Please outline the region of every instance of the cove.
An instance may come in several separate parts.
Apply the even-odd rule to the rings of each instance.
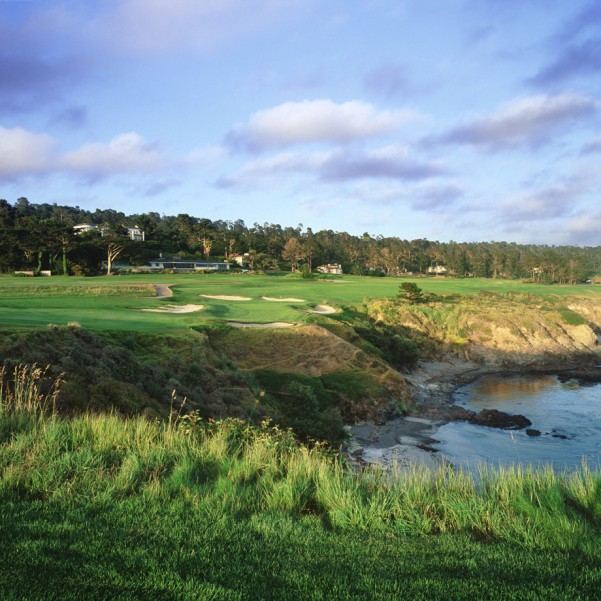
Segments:
[[[433,436],[440,442],[432,446],[454,465],[473,470],[483,463],[497,467],[550,465],[557,471],[580,467],[584,459],[591,469],[601,469],[601,382],[586,382],[576,379],[562,380],[559,376],[547,375],[496,375],[481,376],[472,383],[457,389],[454,395],[454,403],[471,410],[494,409],[513,414],[522,414],[531,420],[533,429],[540,431],[540,436],[529,436],[525,429],[517,431],[502,430],[475,425],[464,422],[453,422],[442,425]]]

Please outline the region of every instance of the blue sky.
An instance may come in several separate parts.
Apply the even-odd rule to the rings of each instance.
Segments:
[[[190,214],[198,217],[307,227],[415,239],[601,245],[601,3],[597,0],[153,0],[0,0],[0,196],[12,202],[24,195],[32,202],[66,204],[88,209],[113,208],[128,213]]]

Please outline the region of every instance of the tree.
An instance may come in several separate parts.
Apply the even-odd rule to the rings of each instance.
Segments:
[[[411,282],[406,282],[400,285],[399,290],[397,297],[398,298],[414,303],[419,303],[425,300],[422,289],[418,287],[415,283]]]
[[[290,262],[292,271],[296,271],[297,269],[299,259],[301,258],[303,253],[302,246],[299,241],[295,238],[290,238],[286,242],[282,251],[282,259],[285,261]]]
[[[100,235],[99,244],[105,248],[107,260],[107,270],[106,275],[111,276],[114,261],[118,258],[128,245],[127,231],[125,227],[116,225],[103,225],[100,229]]]

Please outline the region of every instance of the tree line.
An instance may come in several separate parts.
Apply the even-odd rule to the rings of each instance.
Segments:
[[[438,269],[456,277],[477,277],[511,279],[526,278],[542,283],[579,283],[599,275],[601,262],[601,247],[527,245],[508,242],[440,242],[423,239],[405,240],[395,237],[374,236],[366,233],[360,236],[329,230],[314,232],[300,224],[294,228],[271,223],[247,225],[241,220],[232,221],[214,220],[183,214],[168,216],[153,212],[130,215],[111,209],[93,211],[54,204],[33,204],[23,197],[12,204],[0,198],[0,272],[49,270],[56,274],[95,275],[116,259],[134,266],[143,266],[160,255],[196,259],[230,261],[237,255],[243,255],[245,263],[252,269],[271,270],[312,270],[319,264],[340,263],[345,273],[361,275],[390,276],[406,274],[425,275]],[[128,239],[125,228],[135,226],[145,230],[145,242],[134,242]],[[73,226],[82,223],[96,224],[99,228],[84,235],[76,235]]]

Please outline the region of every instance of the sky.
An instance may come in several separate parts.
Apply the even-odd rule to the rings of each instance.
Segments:
[[[445,241],[502,241],[556,245],[601,245],[601,1],[593,0],[0,0],[0,197],[12,203],[24,195],[32,204],[57,203],[92,210],[111,208],[129,214],[154,212],[260,224],[269,223],[320,230]]]

